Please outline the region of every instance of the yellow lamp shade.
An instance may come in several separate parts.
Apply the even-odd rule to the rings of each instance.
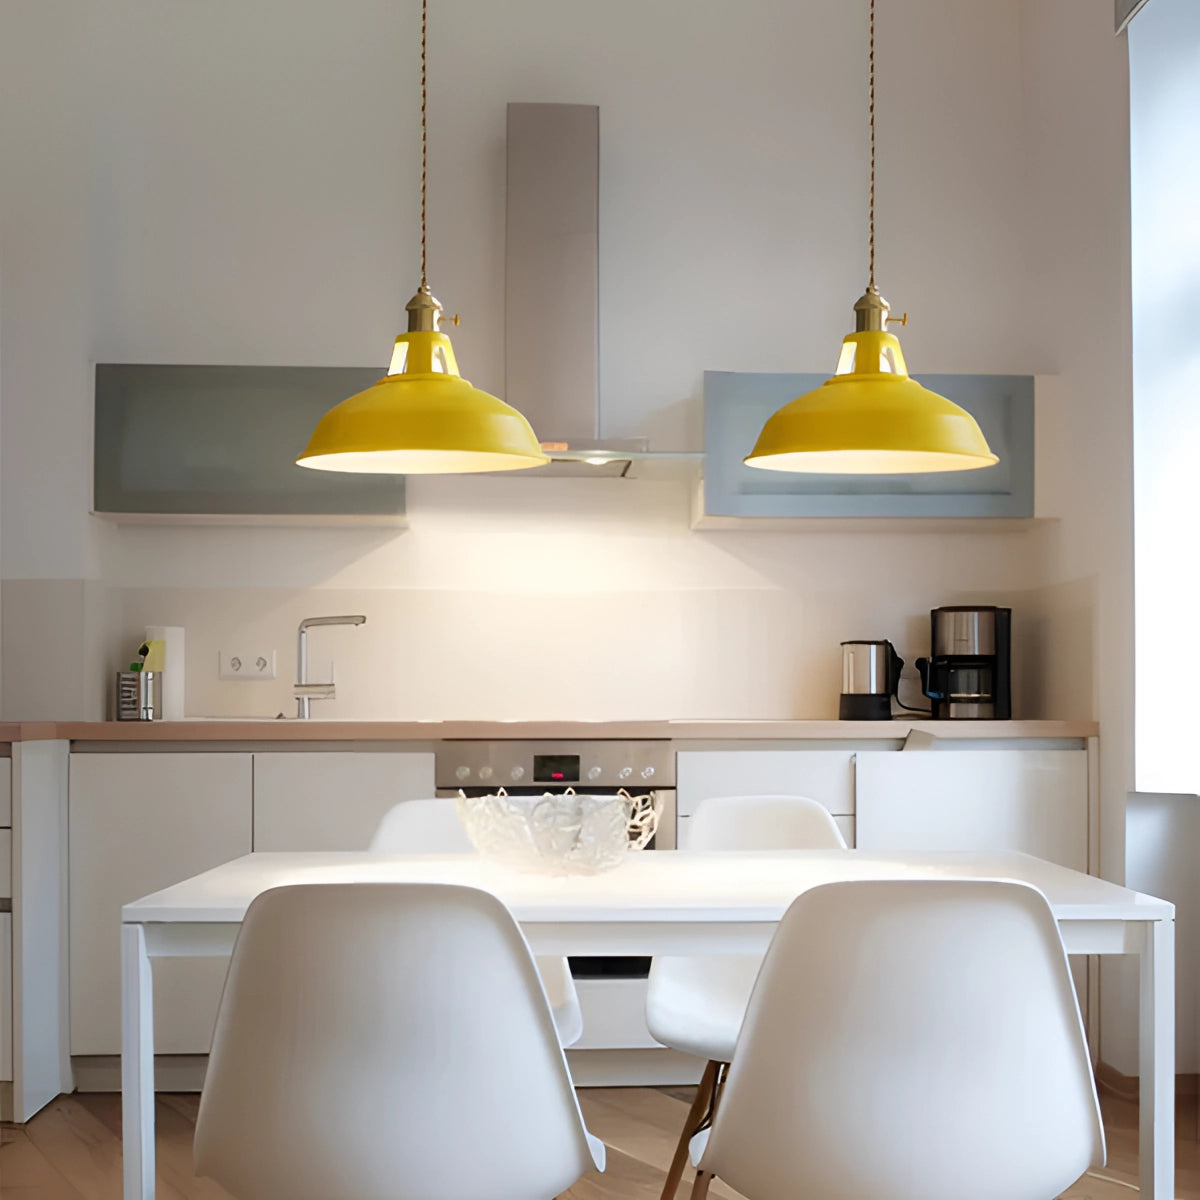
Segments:
[[[449,337],[436,330],[415,330],[397,336],[390,372],[375,384],[335,406],[319,422],[297,465],[323,470],[360,473],[426,474],[516,470],[539,466],[548,462],[526,417],[500,399],[474,387],[459,375]]]
[[[820,387],[788,403],[769,418],[745,464],[769,470],[837,474],[886,474],[943,472],[982,468],[997,463],[975,419],[964,409],[909,378],[897,337],[881,330],[863,330],[846,336],[837,373]]]

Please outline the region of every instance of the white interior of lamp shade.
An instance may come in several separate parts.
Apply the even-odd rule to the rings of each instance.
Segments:
[[[388,376],[403,374],[406,369],[410,344],[406,342],[397,342],[394,347],[392,358],[387,372]],[[433,347],[431,369],[434,374],[450,374],[444,346],[437,345]]]
[[[880,358],[877,363],[865,362],[858,366],[858,353],[861,348],[857,343],[849,341],[843,343],[835,374],[839,376],[853,373],[857,369],[863,372],[875,372],[887,374],[898,374],[892,346],[884,346],[880,353]]]
[[[800,473],[831,474],[899,474],[936,473],[977,469],[993,465],[998,460],[993,456],[964,455],[934,452],[874,449],[801,451],[747,458],[745,464],[762,469]]]
[[[517,470],[539,466],[549,461],[544,457],[461,450],[392,449],[317,455],[299,459],[297,465],[313,469],[337,472],[405,475],[414,474],[452,474]]]

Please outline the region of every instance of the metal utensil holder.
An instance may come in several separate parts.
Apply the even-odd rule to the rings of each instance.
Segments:
[[[121,721],[146,721],[162,719],[162,673],[153,671],[119,671],[117,675],[116,700],[116,720]]]

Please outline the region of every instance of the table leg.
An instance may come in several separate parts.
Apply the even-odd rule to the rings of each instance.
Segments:
[[[1140,1189],[1143,1200],[1170,1200],[1174,1195],[1175,1007],[1174,920],[1147,921],[1139,963],[1140,979],[1139,1012],[1139,1133]]]
[[[122,1120],[124,1200],[153,1200],[155,1192],[155,1129],[154,1106],[153,1003],[151,966],[146,947],[144,927],[140,924],[123,924],[122,929]]]

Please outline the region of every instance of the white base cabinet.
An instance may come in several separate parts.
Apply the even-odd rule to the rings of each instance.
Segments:
[[[11,788],[11,771],[9,759],[2,759],[0,763],[0,1081],[12,1081],[13,999],[11,886],[12,872]]]
[[[1088,871],[1088,756],[1085,750],[1043,750],[1015,749],[882,752],[861,752],[857,755],[856,780],[857,847],[874,851],[1018,850],[1081,871]]]
[[[856,766],[857,844],[861,849],[894,851],[921,850],[1019,851],[1087,873],[1089,866],[1089,782],[1087,750],[958,750],[859,753]],[[1089,1023],[1096,983],[1092,983],[1086,959],[1072,956],[1072,971],[1085,1022]]]
[[[68,836],[70,899],[70,1046],[72,1055],[111,1055],[120,1053],[120,910],[123,904],[250,852],[252,831],[252,765],[250,753],[75,753],[70,762]],[[228,960],[172,959],[157,962],[154,969],[155,1049],[157,1053],[207,1053]]]
[[[855,846],[855,753],[851,750],[796,750],[680,751],[677,756],[677,780],[678,846],[686,850],[690,818],[703,800],[718,797],[762,795],[801,795],[817,801],[831,812],[848,845]]]
[[[12,1081],[12,1043],[13,1025],[12,1018],[13,1000],[11,886],[12,840],[11,821],[11,776],[9,760],[0,760],[0,1081]]]
[[[251,851],[364,850],[385,813],[397,802],[434,796],[434,755],[427,750],[305,751],[71,754],[68,830],[70,902],[70,1047],[72,1056],[114,1056],[120,1052],[119,914],[122,904]],[[689,823],[698,805],[713,796],[797,793],[814,799],[830,810],[850,845],[873,850],[1020,850],[1085,871],[1088,865],[1089,778],[1087,750],[1006,748],[871,751],[791,748],[678,751],[677,760],[678,843],[686,849]],[[207,1054],[227,960],[167,959],[155,962],[156,1053],[177,1055]],[[645,980],[578,981],[586,1028],[577,1049],[597,1059],[624,1051],[663,1055],[644,1026]],[[0,1081],[12,1056],[4,1037],[10,960],[5,946],[12,915],[0,913]],[[4,772],[0,777],[0,826],[5,815]]]
[[[253,841],[255,851],[366,850],[385,812],[401,801],[435,796],[433,752],[306,752],[255,753],[253,769],[254,808]]]
[[[120,909],[122,904],[255,850],[363,850],[385,812],[402,800],[434,796],[434,761],[432,752],[297,752],[258,753],[170,752],[73,753],[70,760],[68,842],[70,909],[70,1049],[73,1056],[112,1056],[120,1053]],[[228,960],[179,959],[155,962],[156,1054],[207,1054]]]
[[[0,1081],[11,1081],[13,1077],[13,1032],[12,1011],[13,989],[12,964],[12,917],[10,912],[0,912]]]

